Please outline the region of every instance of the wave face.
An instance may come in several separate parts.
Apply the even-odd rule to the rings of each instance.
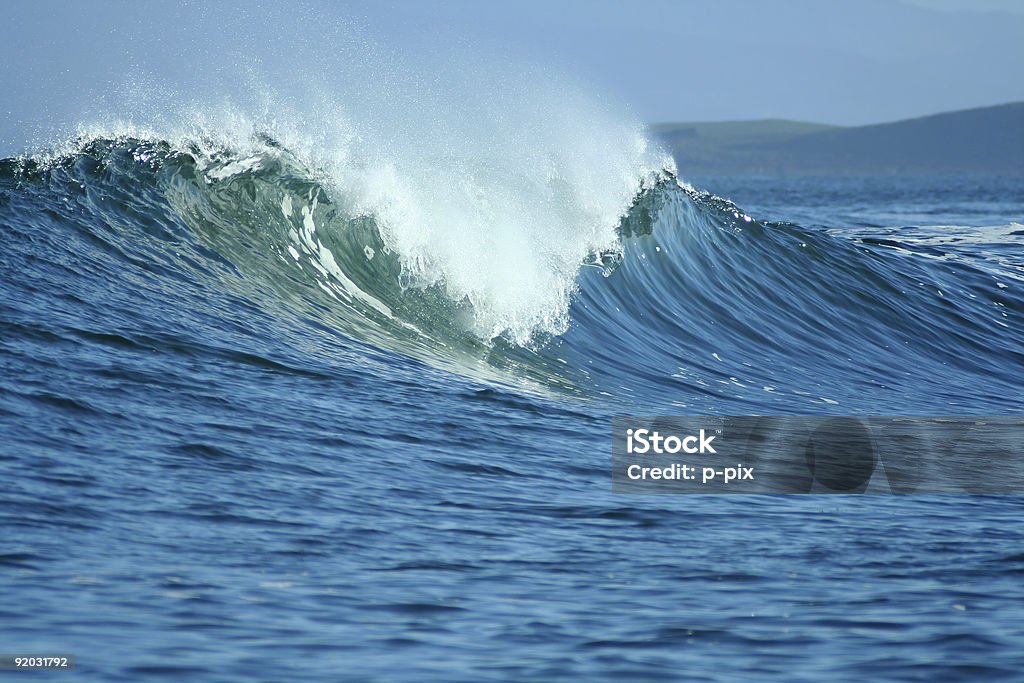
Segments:
[[[1017,254],[1022,230],[1018,223],[986,229],[825,230],[756,220],[726,199],[673,186],[634,206],[622,265],[602,281],[594,272],[585,272],[574,314],[576,325],[564,343],[587,360],[592,376],[612,394],[626,394],[640,403],[702,413],[821,412],[898,414],[902,412],[1016,411],[1022,406],[1016,390],[1024,356],[1024,335],[1020,326],[1022,270]]]
[[[651,409],[721,412],[901,412],[911,405],[924,412],[1007,411],[1019,378],[1005,369],[1024,365],[1024,336],[1016,318],[1024,309],[1019,287],[1024,273],[1014,254],[1020,225],[987,230],[983,247],[960,247],[957,240],[935,235],[833,233],[755,219],[730,202],[676,182],[671,168],[651,166],[652,152],[644,142],[625,136],[627,150],[568,160],[529,160],[535,176],[498,173],[498,165],[479,160],[430,174],[404,174],[389,164],[356,181],[343,174],[310,167],[272,138],[259,134],[242,151],[201,140],[178,142],[121,137],[82,140],[55,157],[3,161],[2,175],[6,229],[43,223],[49,236],[73,231],[100,248],[80,278],[101,271],[110,282],[140,282],[203,309],[211,292],[261,307],[267,316],[304,321],[370,347],[405,354],[437,366],[504,384],[521,384]]]

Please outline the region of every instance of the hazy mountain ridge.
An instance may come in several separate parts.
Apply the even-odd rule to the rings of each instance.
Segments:
[[[652,126],[652,130],[669,148],[683,172],[729,173],[742,172],[784,173],[791,172],[816,173],[868,172],[877,173],[919,172],[932,173],[978,172],[1024,174],[1024,101],[1009,104],[943,113],[888,123],[854,127],[846,127],[782,120],[663,124]]]

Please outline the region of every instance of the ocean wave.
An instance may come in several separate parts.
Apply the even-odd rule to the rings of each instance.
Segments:
[[[856,236],[758,220],[730,202],[679,182],[670,169],[626,164],[609,174],[543,173],[536,178],[481,175],[480,166],[436,174],[410,189],[392,177],[387,183],[351,181],[308,163],[265,133],[238,150],[203,138],[183,142],[125,137],[80,139],[60,153],[0,162],[5,204],[30,195],[23,212],[40,211],[105,243],[125,279],[157,278],[169,289],[227,291],[272,313],[326,326],[350,339],[494,381],[535,383],[541,387],[665,408],[707,411],[765,409],[822,411],[834,405],[855,412],[907,404],[910,396],[928,396],[933,410],[960,404],[1005,406],[1004,366],[1024,361],[1024,338],[1013,322],[1024,310],[1020,287],[1024,272],[1007,253],[1013,234],[974,258],[959,253],[953,265],[934,256],[942,240]],[[392,187],[397,200],[379,194]]]

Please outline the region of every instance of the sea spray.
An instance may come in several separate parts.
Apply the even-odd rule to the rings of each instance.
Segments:
[[[163,81],[137,70],[76,132],[78,140],[130,138],[167,142],[202,159],[245,158],[285,151],[323,186],[324,196],[351,217],[372,217],[385,247],[400,259],[402,287],[441,289],[454,303],[472,312],[464,321],[469,331],[486,343],[500,336],[519,346],[565,330],[580,267],[598,255],[622,251],[616,227],[644,186],[675,166],[670,157],[648,139],[645,128],[628,113],[580,89],[567,77],[527,64],[483,60],[464,52],[457,59],[416,65],[378,46],[355,56],[349,47],[338,55],[310,50],[310,36],[285,58],[269,65],[219,58],[216,73],[220,91]]]

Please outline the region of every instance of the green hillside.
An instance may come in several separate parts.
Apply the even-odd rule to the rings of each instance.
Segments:
[[[778,119],[765,119],[761,120],[714,122],[699,122],[660,124],[652,126],[651,130],[662,137],[684,139],[691,138],[714,141],[723,141],[731,143],[767,141],[790,137],[806,133],[837,128],[831,125]]]
[[[1024,174],[1024,102],[1004,105],[953,112],[883,124],[858,127],[842,127],[783,120],[677,123],[652,126],[652,130],[668,147],[685,173],[888,173],[911,172],[938,173],[979,172]]]

